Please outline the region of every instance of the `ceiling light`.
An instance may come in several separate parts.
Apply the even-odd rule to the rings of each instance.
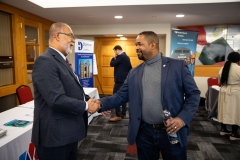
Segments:
[[[175,16],[179,18],[186,16],[182,14],[178,14],[178,15]]]
[[[127,38],[125,37],[120,37],[120,40],[127,40]]]
[[[115,16],[114,18],[118,19],[122,19],[124,17],[122,16]]]
[[[117,35],[118,37],[122,37],[124,35]]]

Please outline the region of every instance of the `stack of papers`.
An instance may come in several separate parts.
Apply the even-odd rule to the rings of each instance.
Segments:
[[[214,85],[210,87],[212,87],[212,88],[219,91],[220,89],[220,87],[216,85]]]
[[[0,138],[4,137],[5,135],[6,137],[7,132],[8,131],[0,128]]]
[[[20,106],[25,108],[29,108],[34,109],[34,101],[31,101],[24,104],[18,106]]]
[[[31,121],[23,120],[19,120],[15,119],[13,120],[8,122],[3,125],[7,126],[20,127],[24,127],[29,124],[31,123]]]

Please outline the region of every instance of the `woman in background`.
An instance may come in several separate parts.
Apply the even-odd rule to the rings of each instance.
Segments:
[[[221,128],[220,135],[230,135],[230,140],[240,140],[240,136],[238,133],[238,129],[240,125],[240,65],[239,67],[238,63],[240,60],[240,54],[237,52],[231,52],[228,56],[225,65],[220,69],[219,74],[219,83],[221,86],[219,93],[218,102],[218,121],[221,122]],[[232,127],[232,132],[231,132],[226,128],[226,124],[230,124]]]

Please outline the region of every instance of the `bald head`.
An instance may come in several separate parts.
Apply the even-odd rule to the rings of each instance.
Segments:
[[[74,35],[72,31],[72,30],[68,24],[60,22],[59,22],[52,24],[49,31],[49,46],[53,48],[54,48],[59,51],[66,56],[72,52],[74,46],[75,40]]]
[[[60,22],[56,22],[58,23],[53,23],[50,28],[49,31],[49,41],[52,41],[55,37],[56,35],[55,34],[59,32],[63,32],[63,31],[65,27],[69,27],[70,28],[68,24]]]

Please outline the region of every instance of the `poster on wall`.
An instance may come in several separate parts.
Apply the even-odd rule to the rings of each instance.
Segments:
[[[170,58],[171,57],[173,58],[185,60],[192,75],[193,77],[194,75],[195,63],[196,53],[196,49],[198,34],[198,32],[196,31],[180,30],[172,29],[171,48]]]
[[[240,52],[240,25],[220,25],[216,26],[204,26],[184,27],[180,27],[178,28],[186,30],[199,31],[197,47],[196,62],[197,65],[224,65],[226,58],[228,54],[234,51],[236,52]]]
[[[83,87],[92,87],[94,86],[93,79],[93,50],[94,42],[92,41],[80,39],[76,39],[75,42],[75,71],[77,75],[79,78],[80,82]]]

